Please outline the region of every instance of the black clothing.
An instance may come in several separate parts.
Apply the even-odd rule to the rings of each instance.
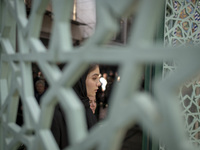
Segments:
[[[88,129],[89,129],[97,123],[97,121],[96,117],[93,113],[90,107],[89,100],[88,98],[81,100],[84,105],[85,109],[87,123]]]
[[[67,130],[67,125],[65,121],[64,114],[62,110],[58,104],[55,108],[54,114],[51,127],[52,134],[53,134],[56,141],[60,149],[61,149],[65,148],[68,144],[69,145]]]
[[[64,113],[59,105],[58,104],[55,108],[54,114],[51,127],[52,134],[53,134],[56,141],[60,149],[62,149],[69,145],[69,142],[67,128],[67,124],[64,117]],[[87,98],[88,99],[81,100],[84,105],[85,109],[86,118],[87,122],[87,125],[88,129],[89,129],[96,124],[97,120],[95,115],[93,114],[89,104],[89,99]]]
[[[65,120],[64,114],[59,106],[59,104],[55,109],[54,115],[53,117],[51,129],[55,139],[60,149],[62,149],[68,145],[69,143],[67,131],[67,126],[66,128],[67,122],[66,123]],[[96,116],[95,116],[90,108],[89,99],[87,96],[86,85],[85,83],[88,72],[88,70],[78,81],[74,86],[73,88],[76,93],[82,102],[85,109],[85,114],[86,116],[88,129],[89,129],[96,124],[97,121]]]
[[[38,104],[40,104],[41,97],[42,97],[45,92],[44,92],[41,94],[40,94],[36,92],[35,95],[36,101],[37,99]]]
[[[141,129],[138,125],[134,125],[133,127],[128,130],[123,141],[122,145],[121,150],[142,150],[142,138],[143,134]]]
[[[83,75],[77,82],[74,86],[73,88],[76,93],[80,99],[83,104],[85,108],[85,110],[87,122],[88,129],[89,129],[97,123],[97,121],[96,116],[95,116],[90,108],[89,99],[87,96],[86,84],[85,80],[86,82],[86,78],[88,74],[89,70],[87,70]]]

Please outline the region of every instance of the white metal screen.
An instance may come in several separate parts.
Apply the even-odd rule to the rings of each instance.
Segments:
[[[25,6],[23,0],[0,0],[0,15],[1,19],[0,30],[0,55],[1,55],[0,68],[0,149],[5,150],[16,149],[21,142],[30,150],[57,150],[58,147],[49,129],[55,104],[59,102],[63,107],[69,123],[68,127],[69,129],[70,146],[65,149],[71,150],[86,150],[90,149],[107,150],[114,150],[118,149],[125,133],[129,126],[137,122],[157,138],[161,139],[171,150],[181,150],[196,149],[191,145],[189,145],[185,134],[184,125],[181,119],[181,112],[177,103],[176,104],[178,86],[199,70],[199,61],[200,51],[196,48],[171,48],[153,44],[153,38],[156,30],[156,26],[160,20],[165,1],[159,0],[145,0],[141,1],[138,15],[126,46],[120,47],[105,46],[106,43],[118,29],[117,22],[119,18],[130,14],[135,0],[100,0],[96,1],[97,7],[97,27],[94,35],[81,47],[75,49],[72,45],[70,27],[70,20],[73,0],[52,0],[53,14],[54,20],[51,34],[49,47],[47,49],[39,39],[39,37],[43,14],[50,0],[34,0],[29,18],[27,20]],[[121,76],[120,83],[114,88],[114,92],[111,98],[112,102],[107,118],[102,122],[101,126],[96,126],[89,133],[85,127],[85,120],[82,106],[72,90],[71,86],[85,70],[89,64],[94,62],[119,65],[119,72]],[[163,59],[167,60],[176,59],[180,64],[176,72],[164,80],[156,79],[154,86],[156,95],[152,96],[146,93],[138,93],[136,89],[139,87],[143,65],[150,63],[162,63]],[[47,80],[49,88],[43,97],[41,107],[37,103],[33,94],[32,71],[31,64],[33,62],[37,63]],[[23,104],[24,116],[24,125],[21,127],[15,124],[19,99],[20,97]],[[68,65],[61,72],[56,63],[67,63]]]

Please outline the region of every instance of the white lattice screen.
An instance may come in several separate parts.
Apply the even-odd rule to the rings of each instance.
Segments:
[[[97,27],[94,35],[81,47],[75,49],[72,45],[70,27],[70,20],[73,0],[52,0],[54,20],[48,49],[43,45],[39,38],[43,14],[50,0],[34,0],[29,18],[27,20],[25,6],[23,0],[0,0],[0,15],[1,19],[0,30],[0,55],[1,53],[0,75],[0,149],[5,150],[16,149],[21,142],[30,150],[57,150],[58,147],[49,129],[55,104],[59,102],[63,107],[69,123],[69,130],[70,146],[65,149],[71,150],[86,150],[90,149],[105,150],[118,150],[125,132],[129,126],[137,122],[157,138],[161,139],[171,150],[182,150],[195,149],[188,141],[185,135],[184,125],[181,119],[181,112],[178,104],[176,100],[179,86],[199,70],[199,60],[200,52],[198,48],[176,48],[168,47],[164,48],[160,45],[154,45],[153,40],[157,25],[161,18],[161,13],[164,8],[165,1],[157,0],[142,0],[138,15],[126,46],[122,47],[104,46],[114,32],[118,30],[116,21],[120,18],[130,14],[134,4],[134,0],[100,0],[96,1],[97,9]],[[121,77],[120,83],[114,89],[111,106],[107,117],[103,122],[101,126],[96,126],[89,133],[86,129],[83,108],[76,96],[71,88],[72,84],[77,80],[87,67],[89,63],[94,62],[108,64],[118,64]],[[157,78],[154,85],[155,91],[154,97],[146,93],[138,93],[136,90],[139,85],[143,66],[149,63],[162,63],[163,59],[168,60],[174,59],[180,63],[176,71],[163,80]],[[31,65],[33,62],[37,63],[47,80],[49,87],[47,91],[43,97],[41,107],[37,103],[33,94],[32,71]],[[15,123],[19,99],[20,97],[23,104],[24,116],[24,125],[21,127]],[[62,71],[57,67],[57,63],[65,63],[69,64]]]

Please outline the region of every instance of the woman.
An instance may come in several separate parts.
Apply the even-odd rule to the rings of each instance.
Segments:
[[[99,66],[96,64],[92,64],[94,65],[90,65],[89,68],[86,72],[79,80],[75,85],[73,88],[74,88],[74,90],[79,97],[85,108],[86,114],[87,124],[89,130],[97,121],[96,117],[93,113],[90,107],[89,98],[87,97],[95,97],[97,92],[98,88],[101,84],[99,80],[100,79],[100,75]]]
[[[77,82],[74,86],[73,88],[76,93],[80,99],[85,109],[86,118],[87,122],[88,130],[95,125],[97,121],[96,116],[95,116],[90,108],[89,99],[88,97],[95,96],[99,86],[101,85],[99,81],[100,76],[99,65],[95,64],[91,65],[90,65],[88,69],[83,75]],[[52,132],[57,143],[60,149],[62,149],[68,145],[68,138],[66,125],[64,118],[64,114],[61,108],[58,104],[55,109],[54,115],[51,128]]]

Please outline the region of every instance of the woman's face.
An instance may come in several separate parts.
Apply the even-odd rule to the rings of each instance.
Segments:
[[[100,73],[98,65],[94,70],[89,73],[86,78],[86,85],[87,95],[88,97],[92,96],[96,96],[96,91],[97,93],[98,88],[101,84],[99,80],[100,78]]]
[[[96,108],[96,97],[94,96],[90,96],[89,99],[90,107],[94,115]]]

